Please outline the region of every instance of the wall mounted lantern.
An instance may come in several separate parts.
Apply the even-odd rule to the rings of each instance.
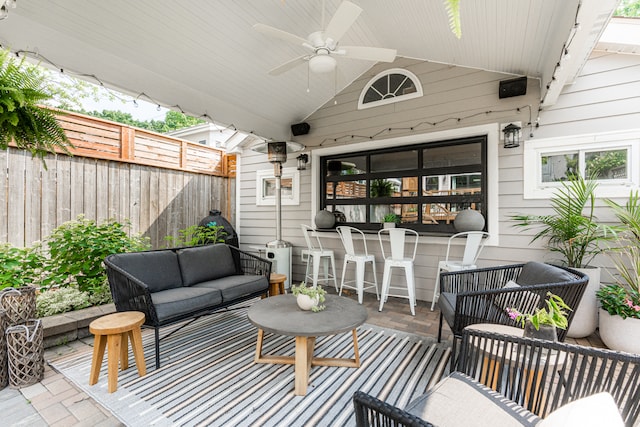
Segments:
[[[308,154],[301,154],[296,158],[297,160],[297,170],[306,170],[306,166],[309,160]]]
[[[521,127],[515,124],[511,123],[502,129],[504,136],[504,148],[515,148],[520,146],[520,135]]]

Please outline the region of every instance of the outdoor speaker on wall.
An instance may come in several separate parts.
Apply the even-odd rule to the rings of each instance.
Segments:
[[[303,123],[293,124],[291,125],[291,129],[293,136],[305,135],[309,133],[310,129],[310,125],[305,122],[301,122]]]
[[[500,81],[499,86],[499,99],[505,98],[524,95],[526,94],[527,82],[527,76],[517,78],[508,80]]]

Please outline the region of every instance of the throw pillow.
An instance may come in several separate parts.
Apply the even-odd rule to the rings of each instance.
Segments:
[[[567,404],[557,409],[551,413],[536,425],[536,427],[585,427],[595,426],[621,427],[625,425],[615,402],[610,394],[606,392],[602,392],[588,397],[583,398]]]

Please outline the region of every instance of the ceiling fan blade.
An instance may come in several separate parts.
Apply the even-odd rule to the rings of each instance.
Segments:
[[[303,45],[308,43],[306,39],[279,29],[263,24],[258,23],[252,26],[257,31],[265,35],[287,41],[294,44]]]
[[[340,46],[338,53],[342,54],[346,57],[356,59],[368,60],[380,62],[394,62],[397,52],[395,49],[373,47],[357,46]]]
[[[307,62],[307,57],[306,55],[294,59],[287,62],[269,71],[269,75],[277,76],[291,69],[292,69],[301,64]]]
[[[324,32],[325,38],[333,40],[334,42],[338,42],[359,16],[363,9],[355,4],[348,1],[343,1],[338,8],[336,12],[331,19]]]

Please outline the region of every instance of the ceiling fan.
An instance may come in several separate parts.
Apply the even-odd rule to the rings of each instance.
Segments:
[[[253,26],[255,30],[265,35],[303,46],[312,52],[293,59],[269,71],[269,75],[279,75],[301,64],[308,62],[311,71],[317,73],[326,73],[334,70],[336,66],[335,54],[348,58],[374,61],[379,62],[392,62],[395,58],[397,50],[393,49],[359,46],[338,46],[340,39],[351,27],[362,11],[360,7],[350,1],[343,1],[340,5],[324,30],[316,31],[310,34],[306,39],[279,29],[263,24],[258,23]],[[324,6],[322,23],[324,28]]]

